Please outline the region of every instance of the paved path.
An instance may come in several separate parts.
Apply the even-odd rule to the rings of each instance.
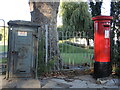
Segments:
[[[61,76],[57,77],[53,77],[49,78],[51,77],[46,78],[42,78],[38,80],[36,79],[15,79],[5,80],[3,75],[1,75],[0,78],[1,82],[0,83],[0,87],[5,88],[119,88],[120,90],[120,83],[119,81],[120,79],[106,78],[108,79],[103,78],[105,79],[101,78],[103,79],[97,79],[97,80],[95,79],[90,75],[77,76],[73,78],[69,78]]]
[[[95,80],[91,75],[85,75],[83,76],[78,76],[70,79],[68,78],[62,77],[58,78],[60,77],[54,78],[45,78],[41,80],[40,80],[42,88],[120,88],[120,85],[119,87],[120,83],[119,81],[120,79],[115,79],[110,78],[104,79],[105,80],[99,79]],[[119,83],[119,86],[118,84]]]
[[[8,79],[10,80],[3,79],[6,77],[2,75],[0,75],[0,81],[1,79],[0,84],[0,88],[41,88],[40,83],[41,82],[37,79]]]

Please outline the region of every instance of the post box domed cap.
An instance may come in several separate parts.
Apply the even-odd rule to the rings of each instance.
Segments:
[[[114,18],[111,16],[96,16],[91,19],[93,20],[112,20]]]

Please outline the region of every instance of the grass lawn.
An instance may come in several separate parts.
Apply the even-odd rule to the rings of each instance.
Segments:
[[[78,47],[64,43],[59,45],[62,59],[64,60],[62,61],[66,64],[79,64],[88,63],[92,63],[93,62],[92,57],[93,59],[93,49],[89,49]]]
[[[63,44],[59,44],[60,52],[63,53],[93,53],[94,52],[93,49],[91,49],[83,48],[71,45],[64,43]]]
[[[7,59],[0,59],[0,64],[5,63],[7,63]]]
[[[8,62],[6,61],[8,60],[1,57],[3,55],[1,53],[4,52],[4,45],[0,45],[0,54],[1,54],[0,57],[0,64]],[[7,52],[7,46],[5,46],[5,52]]]
[[[93,55],[92,54],[78,53],[61,53],[61,57],[62,57],[64,63],[67,64],[79,64],[88,63],[92,63],[93,62],[90,58],[91,56],[91,59]]]
[[[4,45],[0,45],[0,52],[4,52]],[[5,46],[5,52],[7,52],[7,46]]]

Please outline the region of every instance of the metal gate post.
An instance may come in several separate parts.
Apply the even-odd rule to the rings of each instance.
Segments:
[[[3,25],[4,29],[4,59],[5,57],[5,20],[1,19],[0,20],[3,21],[4,27]]]
[[[46,23],[45,27],[46,33],[45,32],[46,36],[46,46],[45,44],[46,48],[46,56],[45,63],[47,67],[48,59],[48,25]]]

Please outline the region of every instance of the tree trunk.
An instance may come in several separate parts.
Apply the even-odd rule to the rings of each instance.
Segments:
[[[31,15],[31,21],[41,24],[42,27],[43,25],[42,29],[45,30],[45,27],[43,27],[47,24],[49,26],[48,29],[48,60],[54,60],[58,62],[55,62],[55,69],[58,69],[56,70],[60,69],[61,65],[61,62],[59,49],[58,44],[58,39],[57,24],[57,16],[59,4],[59,2],[30,2],[29,5],[30,5]]]

